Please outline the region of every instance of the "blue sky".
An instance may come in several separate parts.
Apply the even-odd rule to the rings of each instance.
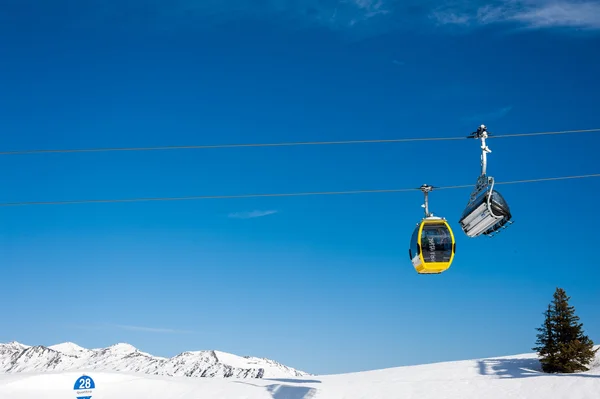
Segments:
[[[598,260],[593,257],[599,179],[589,179],[501,186],[501,192],[511,205],[516,224],[494,239],[468,239],[457,224],[470,190],[443,190],[431,193],[431,211],[448,219],[457,237],[457,253],[451,269],[439,276],[417,276],[407,256],[412,229],[422,216],[422,193],[411,193],[15,207],[0,208],[1,303],[8,305],[0,322],[0,340],[49,345],[69,340],[93,348],[125,341],[155,355],[172,356],[184,350],[212,349],[270,358],[313,373],[338,373],[429,362],[530,352],[544,310],[557,285],[566,289],[590,337],[600,343]],[[450,2],[371,0],[325,1],[170,1],[52,2],[8,0],[0,7],[0,149],[9,150],[442,137],[466,136],[483,122],[496,134],[599,128],[600,6],[597,2],[565,1]],[[479,147],[476,140],[387,144],[0,156],[0,202],[381,189],[473,184],[479,172]],[[588,134],[490,140],[489,173],[499,181],[598,173],[597,156],[600,134]]]

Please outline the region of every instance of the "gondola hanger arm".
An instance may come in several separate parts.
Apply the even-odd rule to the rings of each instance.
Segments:
[[[428,195],[430,191],[431,192],[432,191],[434,187],[426,184],[423,184],[420,188],[420,189],[424,194],[424,204],[421,206],[425,208],[425,217],[427,218],[432,216],[434,215],[429,212]]]
[[[484,178],[487,172],[487,154],[492,152],[490,148],[486,145],[486,140],[490,135],[488,131],[486,126],[482,124],[478,127],[476,131],[472,133],[467,137],[481,140],[481,147],[482,152],[481,157],[481,177]]]

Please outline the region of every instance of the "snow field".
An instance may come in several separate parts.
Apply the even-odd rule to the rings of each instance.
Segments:
[[[148,399],[382,399],[514,399],[520,398],[541,399],[600,399],[600,367],[598,358],[594,368],[588,372],[566,375],[550,375],[541,373],[535,353],[512,356],[438,363],[335,375],[256,379],[252,378],[199,378],[156,376],[138,373],[85,370],[59,372],[0,374],[0,399],[57,399],[74,398],[73,384],[82,373],[93,377],[97,387],[91,399],[143,398]]]

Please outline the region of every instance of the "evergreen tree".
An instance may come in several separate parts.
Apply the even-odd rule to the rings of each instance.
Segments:
[[[557,349],[557,344],[554,332],[553,313],[551,305],[548,305],[548,309],[544,312],[545,318],[543,325],[535,330],[539,332],[537,335],[537,346],[533,348],[541,358],[540,361],[542,365],[542,369],[546,372],[555,372],[552,368],[556,361],[555,356]]]
[[[552,373],[570,373],[589,370],[588,366],[593,359],[598,349],[593,349],[594,343],[583,332],[579,317],[575,313],[575,308],[567,303],[570,299],[562,288],[557,288],[553,296],[553,300],[544,313],[545,319],[542,327],[537,328],[537,346],[532,349],[539,354],[543,372]]]

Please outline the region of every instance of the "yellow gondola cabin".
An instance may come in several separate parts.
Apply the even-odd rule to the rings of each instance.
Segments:
[[[455,238],[451,228],[445,218],[436,217],[429,213],[428,204],[428,194],[433,188],[424,184],[421,188],[425,195],[425,217],[417,225],[413,233],[410,244],[409,252],[409,256],[416,271],[420,274],[440,274],[449,268],[453,260],[455,253]]]

